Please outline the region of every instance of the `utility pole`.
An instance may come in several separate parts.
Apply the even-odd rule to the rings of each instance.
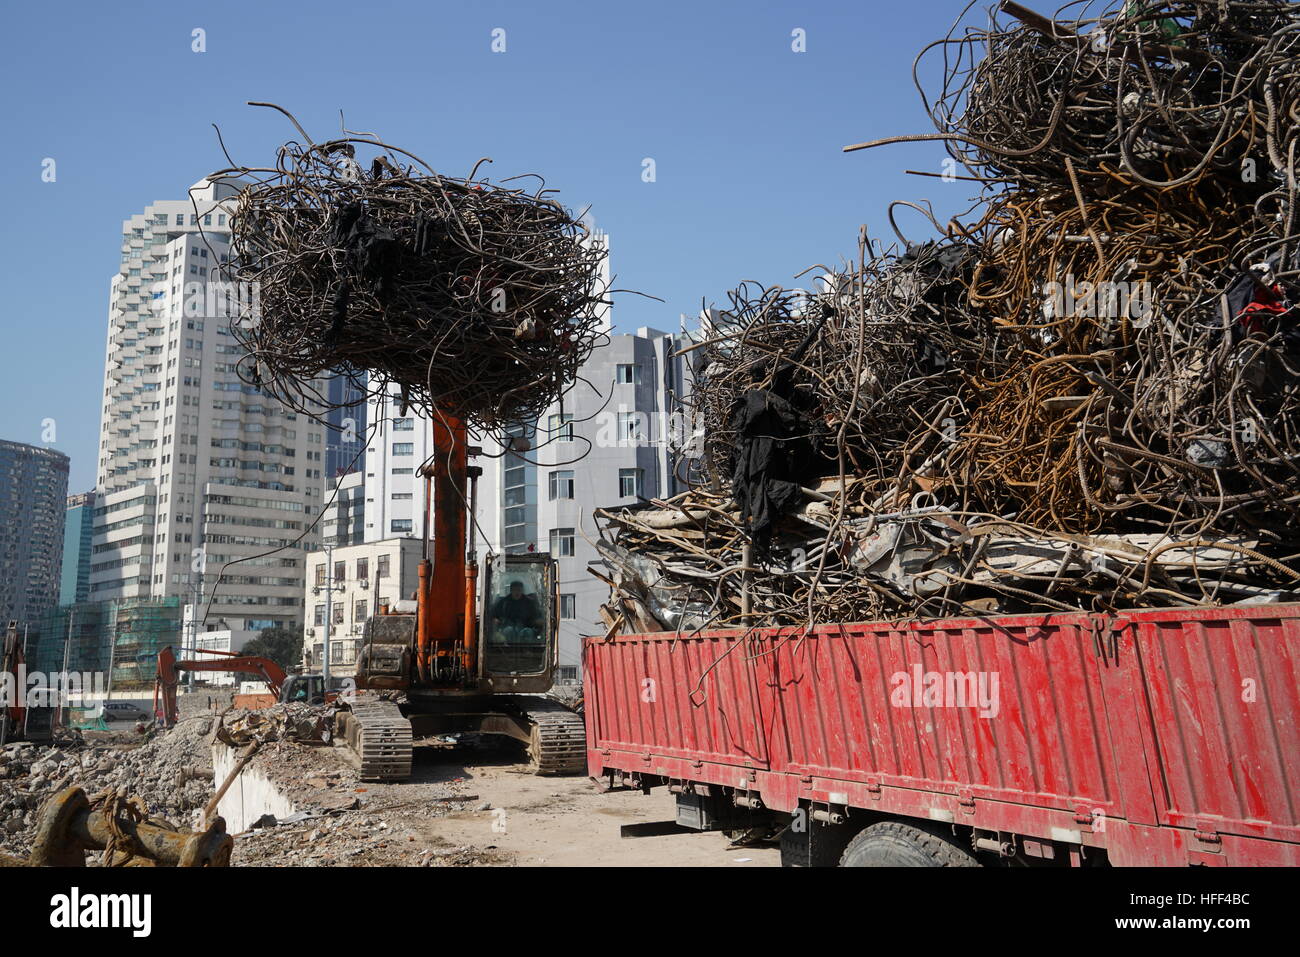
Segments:
[[[326,596],[323,637],[322,676],[323,690],[327,691],[329,687],[330,671],[330,640],[332,619],[333,561],[333,545],[329,544],[324,547],[327,555],[325,582],[325,592]]]
[[[68,686],[67,677],[69,665],[70,648],[75,618],[75,605],[69,607],[69,621],[65,645],[62,668],[62,673],[59,679],[60,690],[58,694],[58,708],[56,714],[56,724],[62,725],[63,721],[64,697]]]
[[[197,657],[198,616],[203,594],[202,572],[196,572],[198,580],[191,584],[192,609],[187,629],[187,640],[189,655],[192,661]],[[187,677],[187,688],[190,693],[194,692],[195,672],[190,670]]]

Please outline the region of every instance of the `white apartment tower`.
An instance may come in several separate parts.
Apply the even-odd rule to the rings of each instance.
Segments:
[[[236,630],[301,626],[306,552],[318,545],[319,529],[303,533],[318,517],[324,485],[324,426],[293,412],[241,381],[236,369],[244,352],[230,332],[232,310],[218,269],[229,257],[229,201],[238,191],[234,183],[200,181],[183,200],[158,201],[123,223],[121,266],[111,284],[89,600],[179,597],[188,604],[202,595],[199,607]],[[237,557],[250,560],[229,566],[220,585],[216,582],[224,564]]]

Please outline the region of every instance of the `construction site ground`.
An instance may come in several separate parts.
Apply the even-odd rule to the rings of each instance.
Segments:
[[[780,857],[774,847],[734,847],[720,834],[682,834],[649,838],[621,839],[620,825],[672,820],[675,812],[671,794],[624,791],[601,794],[587,777],[538,777],[528,772],[519,752],[508,746],[417,745],[411,780],[400,783],[360,783],[341,749],[287,747],[258,762],[300,808],[319,808],[325,816],[254,830],[236,837],[235,866],[452,866],[459,865],[540,866],[701,866],[734,867],[778,866]]]

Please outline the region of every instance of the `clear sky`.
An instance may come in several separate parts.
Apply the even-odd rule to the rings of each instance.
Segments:
[[[156,199],[183,199],[191,183],[225,165],[211,124],[218,124],[233,158],[249,165],[266,165],[293,130],[277,112],[245,106],[247,100],[275,101],[294,112],[315,140],[337,134],[341,108],[349,128],[377,133],[451,175],[466,175],[479,156],[491,156],[491,178],[538,171],[575,210],[589,205],[597,225],[610,233],[615,284],[658,296],[664,303],[622,295],[613,310],[619,332],[647,325],[670,328],[744,279],[788,283],[807,266],[853,256],[860,223],[876,238],[891,236],[884,214],[890,200],[930,198],[945,215],[964,208],[974,184],[905,175],[905,168],[939,172],[943,149],[933,142],[844,155],[841,146],[883,135],[932,131],[910,77],[914,55],[945,33],[965,3],[948,0],[783,3],[505,2],[126,2],[8,3],[0,30],[0,191],[4,371],[0,378],[0,438],[53,446],[72,456],[71,492],[94,486],[110,278],[119,264],[121,221]],[[902,218],[911,239],[930,239],[919,217]],[[505,53],[492,52],[493,29],[505,30]],[[42,182],[44,159],[55,159],[55,182]],[[205,30],[206,52],[192,51],[194,29]],[[644,159],[654,160],[655,182],[643,181]],[[793,51],[795,29],[804,31],[806,52]],[[42,430],[53,419],[54,440]]]

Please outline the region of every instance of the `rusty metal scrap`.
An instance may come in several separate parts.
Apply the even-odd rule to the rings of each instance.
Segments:
[[[607,254],[583,221],[551,197],[541,178],[528,173],[533,191],[476,178],[482,159],[465,179],[442,175],[414,155],[366,133],[315,143],[298,127],[304,141],[286,142],[271,168],[233,165],[208,177],[244,181],[231,217],[231,261],[224,277],[247,285],[249,304],[232,324],[232,332],[247,351],[236,369],[244,381],[319,420],[332,405],[317,385],[319,376],[344,375],[363,396],[385,393],[391,383],[400,387],[403,403],[431,414],[436,407],[492,434],[538,414],[562,395],[593,348],[604,338],[600,319],[609,294],[601,272]]]
[[[816,291],[741,285],[717,311],[695,347],[695,411],[707,443],[690,492],[655,507],[599,512],[614,596],[606,611],[610,631],[743,624],[808,624],[889,616],[1209,604],[1295,597],[1300,571],[1300,263],[1296,202],[1300,106],[1300,5],[1272,0],[1157,0],[1093,14],[1094,4],[1071,4],[1069,21],[1004,4],[1013,17],[957,26],[929,49],[944,55],[944,88],[924,98],[939,132],[874,140],[849,150],[924,139],[939,141],[982,191],[970,212],[939,224],[923,204],[897,203],[889,212],[898,247],[862,239],[854,264],[827,273]],[[747,440],[743,410],[756,396],[783,409],[782,431],[764,442],[801,451],[773,469],[778,517],[768,539],[745,512],[754,490],[737,488],[736,463]],[[894,215],[904,205],[924,214],[939,234],[931,243],[910,243]]]

